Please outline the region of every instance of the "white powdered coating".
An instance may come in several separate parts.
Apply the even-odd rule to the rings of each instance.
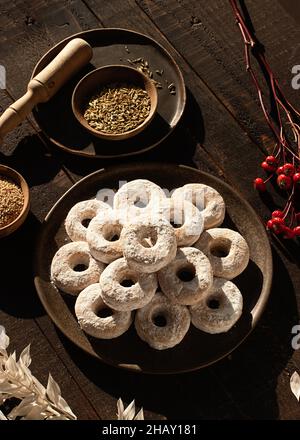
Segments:
[[[81,292],[77,298],[75,305],[75,313],[81,328],[88,334],[96,338],[105,339],[110,339],[118,337],[127,331],[132,323],[133,317],[132,312],[123,312],[112,310],[111,309],[112,315],[103,318],[96,315],[100,310],[108,308],[104,302],[103,302],[101,289],[99,283],[97,283],[89,286]]]
[[[207,290],[211,288],[213,280],[213,272],[208,258],[200,251],[192,247],[186,247],[178,249],[175,259],[166,267],[159,271],[158,276],[159,283],[163,292],[169,299],[173,303],[184,305],[189,305],[196,304]],[[178,275],[184,271],[190,273],[195,276],[189,281],[184,281],[180,279]]]
[[[166,196],[163,190],[157,185],[149,180],[141,179],[136,179],[125,184],[119,189],[115,195],[113,205],[115,210],[123,221],[123,223],[130,223],[136,220],[136,218],[147,213],[148,217],[150,217],[155,209],[159,204],[160,200],[165,199]]]
[[[237,286],[230,281],[220,278],[214,278],[213,286],[205,295],[199,303],[190,307],[192,323],[195,327],[205,332],[213,334],[228,332],[241,316],[243,307],[243,298]],[[215,307],[219,305],[217,308],[212,308],[208,306],[211,304]]]
[[[90,199],[92,200],[83,201],[78,203],[72,207],[67,216],[65,221],[65,225],[66,231],[68,235],[72,241],[86,241],[86,236],[87,228],[81,223],[85,220],[90,220],[95,217],[98,213],[103,212],[110,212],[111,210],[110,206],[103,202],[96,199]]]
[[[157,211],[158,216],[162,217],[174,224],[174,230],[177,242],[177,246],[191,246],[198,240],[203,230],[204,226],[203,216],[196,206],[195,206],[190,202],[178,197],[175,199],[169,198],[162,200]]]
[[[153,349],[162,350],[174,347],[181,342],[188,331],[190,326],[190,315],[187,307],[176,304],[171,304],[165,296],[161,293],[157,292],[151,302],[141,309],[137,311],[135,321],[135,326],[137,333],[141,339],[149,344]],[[166,326],[161,326],[155,325],[155,318],[162,317],[166,320]]]
[[[238,232],[224,228],[214,228],[203,232],[198,241],[196,242],[195,247],[201,250],[207,256],[211,263],[214,275],[215,276],[228,279],[233,279],[245,270],[249,261],[249,248],[246,241]],[[228,253],[226,256],[217,256],[212,254],[215,253],[219,253],[220,255]]]
[[[102,297],[105,303],[110,307],[116,310],[124,311],[128,311],[140,308],[144,306],[151,300],[155,293],[158,285],[156,274],[146,274],[137,272],[129,268],[125,259],[121,258],[111,263],[103,272],[100,278],[100,284],[102,291]],[[121,285],[127,280],[131,280],[134,284],[128,287]]]
[[[150,220],[145,216],[137,219],[134,223],[126,225],[123,229],[122,233],[123,245],[123,253],[129,267],[137,271],[144,273],[151,273],[156,272],[173,260],[176,254],[177,244],[174,229],[168,221],[163,218],[157,218]],[[148,238],[153,246],[149,245]]]
[[[172,195],[172,199],[182,199],[182,198],[191,202],[199,209],[203,216],[204,222],[204,229],[214,228],[221,225],[224,219],[225,215],[225,204],[223,199],[221,195],[213,188],[209,186],[202,184],[194,183],[196,184],[187,184],[182,187],[176,189]]]
[[[120,237],[123,225],[116,213],[112,211],[106,211],[98,214],[96,217],[92,219],[87,229],[86,239],[91,253],[94,258],[105,263],[109,263],[123,256],[122,238]],[[119,238],[113,241],[111,240],[114,236],[118,236]]]
[[[58,288],[67,293],[74,295],[76,295],[90,285],[99,281],[100,275],[104,269],[105,265],[102,263],[96,261],[91,255],[87,243],[82,241],[65,244],[57,251],[53,258],[51,266],[51,279]],[[83,271],[78,271],[72,270],[78,265],[83,265],[87,267],[87,269]]]

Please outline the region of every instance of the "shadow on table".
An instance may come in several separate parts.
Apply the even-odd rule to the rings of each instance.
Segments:
[[[163,415],[169,419],[262,419],[277,419],[279,414],[277,402],[276,389],[278,377],[283,371],[293,353],[291,345],[291,329],[298,321],[298,316],[294,290],[288,274],[279,256],[274,253],[274,278],[272,294],[265,312],[257,327],[244,343],[229,357],[210,367],[196,372],[165,376],[136,374],[109,367],[88,356],[67,340],[63,335],[59,333],[61,339],[70,356],[88,378],[103,390],[116,398],[121,397],[124,401],[128,402],[135,398],[137,405],[143,406],[146,410]]]

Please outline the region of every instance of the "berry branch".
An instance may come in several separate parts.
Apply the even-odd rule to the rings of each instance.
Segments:
[[[267,190],[267,183],[276,176],[277,186],[287,194],[287,201],[283,210],[277,210],[272,213],[272,217],[267,223],[267,229],[277,235],[282,233],[284,238],[292,239],[296,236],[300,236],[300,213],[296,209],[296,198],[299,198],[300,188],[300,127],[297,122],[300,117],[300,113],[290,102],[284,95],[282,90],[269,64],[261,47],[253,34],[251,33],[239,8],[236,0],[229,0],[240,31],[244,42],[244,49],[246,69],[249,73],[252,80],[257,91],[260,105],[267,123],[272,131],[275,143],[272,155],[267,156],[261,164],[262,169],[269,175],[265,180],[259,177],[254,180],[254,187],[259,191],[263,192]],[[267,82],[270,84],[270,90],[271,98],[274,103],[276,112],[276,118],[272,117],[266,106],[264,99],[263,88],[251,64],[252,56],[256,58],[265,73]],[[288,127],[291,131],[293,136],[292,142],[287,135]]]

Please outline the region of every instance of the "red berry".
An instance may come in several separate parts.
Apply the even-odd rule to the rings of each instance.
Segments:
[[[300,184],[300,174],[299,172],[293,175],[293,180],[295,184]]]
[[[285,226],[283,229],[284,234],[284,238],[287,239],[293,239],[295,235],[294,232],[294,230],[290,228]]]
[[[295,236],[300,236],[300,226],[298,226],[294,228],[293,231]]]
[[[268,230],[272,230],[273,228],[273,220],[271,219],[269,220],[268,221],[266,226]]]
[[[278,175],[283,174],[283,166],[281,166],[277,168],[276,172]]]
[[[276,218],[275,217],[279,218],[283,218],[284,216],[284,212],[283,212],[280,210],[276,210],[272,212],[272,218]]]
[[[278,161],[274,156],[271,155],[266,157],[265,161],[267,164],[272,166],[273,167],[277,167]]]
[[[291,176],[295,174],[295,169],[294,165],[290,163],[286,163],[283,167],[283,174],[285,174],[287,176]]]
[[[292,185],[292,181],[291,177],[283,174],[280,174],[277,179],[277,183],[280,188],[286,190],[290,189]]]

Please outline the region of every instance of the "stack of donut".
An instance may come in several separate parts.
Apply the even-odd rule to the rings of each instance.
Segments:
[[[237,231],[219,227],[223,222],[225,214],[224,200],[216,190],[203,184],[188,184],[175,190],[169,198],[158,185],[147,180],[138,179],[125,184],[115,193],[113,206],[96,199],[79,202],[69,212],[65,222],[66,231],[72,242],[61,247],[54,256],[51,267],[51,280],[62,292],[77,296],[75,307],[75,313],[81,328],[88,334],[96,338],[107,339],[115,338],[127,331],[133,321],[138,336],[153,348],[161,350],[173,347],[181,342],[188,331],[191,323],[197,328],[211,334],[226,332],[235,324],[242,314],[243,298],[238,288],[231,280],[246,269],[249,259],[249,251],[246,241]]]

